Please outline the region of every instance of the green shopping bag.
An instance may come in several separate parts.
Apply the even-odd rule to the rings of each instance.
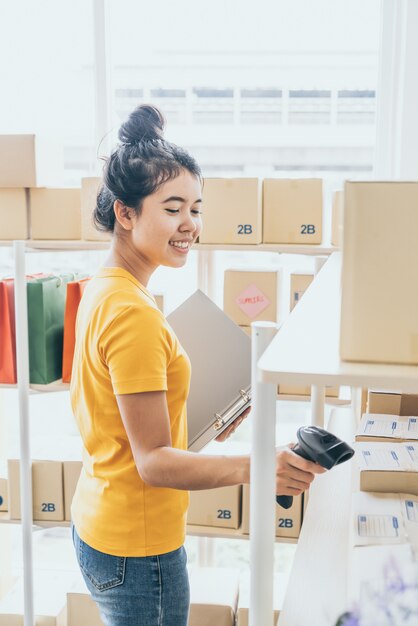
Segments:
[[[28,320],[30,384],[47,384],[61,378],[62,373],[63,334],[65,301],[67,283],[74,279],[74,275],[66,276],[44,276],[34,279],[30,279],[27,284]]]

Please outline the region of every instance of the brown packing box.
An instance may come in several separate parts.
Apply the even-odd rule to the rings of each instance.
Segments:
[[[97,606],[87,591],[85,592],[73,592],[67,593],[67,626],[104,626],[99,613]]]
[[[203,202],[204,226],[199,239],[199,243],[222,244],[256,244],[261,243],[262,235],[261,182],[258,178],[205,178],[203,189]]]
[[[383,414],[388,414],[402,416],[418,416],[418,394],[410,394],[374,391],[369,390],[368,395],[368,413]]]
[[[51,188],[31,188],[29,194],[31,233],[31,239],[38,240],[46,239],[59,240],[77,240],[81,239],[81,194],[80,189],[72,188],[65,189]]]
[[[342,359],[351,361],[408,364],[418,364],[418,291],[412,287],[418,283],[418,250],[416,234],[418,230],[418,182],[377,182],[346,182],[344,194],[344,218],[340,354]]]
[[[163,314],[164,312],[164,295],[162,294],[152,294],[155,300],[158,307]]]
[[[291,385],[278,385],[278,393],[282,395],[294,395],[311,396],[311,386]],[[333,397],[337,398],[339,395],[339,387],[325,387],[325,395],[330,398]]]
[[[322,208],[323,200],[321,179],[265,179],[263,185],[263,243],[320,244],[322,240]]]
[[[344,195],[342,190],[340,191],[335,191],[333,195],[332,212],[332,222],[331,241],[332,245],[336,246],[340,248],[342,246],[343,234],[343,211]]]
[[[365,491],[371,491],[387,493],[402,493],[414,495],[418,495],[418,446],[417,442],[398,443],[372,442],[355,442],[356,453],[355,458],[360,474],[360,490]]]
[[[302,520],[302,495],[294,497],[292,506],[288,509],[285,509],[279,505],[276,505],[276,537],[298,538],[299,537]],[[241,528],[243,534],[249,534],[250,530],[250,524],[249,519],[250,515],[250,504],[249,499],[250,490],[249,485],[243,485],[242,514],[242,524]]]
[[[63,481],[63,474],[62,463],[58,461],[48,461],[34,460],[32,464],[33,511],[33,519],[43,521],[53,520],[54,521],[64,521]],[[10,519],[21,519],[20,492],[20,464],[19,460],[8,460],[8,490]]]
[[[13,187],[22,188],[34,187],[47,184],[51,184],[62,171],[63,165],[63,154],[62,147],[56,142],[46,141],[31,134],[21,134],[17,135],[0,135],[0,187],[7,188]]]
[[[8,511],[8,482],[6,478],[4,478],[0,477],[0,512],[3,512]]]
[[[307,289],[312,282],[314,278],[314,274],[292,273],[290,277],[290,311],[292,311],[296,305],[300,300]]]
[[[63,474],[64,496],[64,519],[67,521],[71,521],[71,504],[75,491],[82,467],[82,461],[63,461]]]
[[[81,179],[81,237],[83,240],[102,241],[111,241],[111,233],[99,231],[94,225],[93,220],[93,213],[96,206],[97,194],[102,182],[102,177],[86,177]]]
[[[207,568],[193,568],[190,577],[190,595],[191,601],[189,622],[188,626],[234,626],[239,592],[239,570],[209,567]]]
[[[28,239],[28,225],[27,212],[28,214],[26,191],[24,188],[0,188],[0,240]]]
[[[223,487],[214,489],[190,492],[190,503],[187,520],[188,524],[238,529],[240,525],[242,489],[241,485]]]
[[[248,326],[255,321],[271,321],[276,322],[278,317],[278,302],[280,290],[280,282],[281,274],[280,270],[249,270],[227,269],[224,274],[224,295],[223,310],[237,325]]]

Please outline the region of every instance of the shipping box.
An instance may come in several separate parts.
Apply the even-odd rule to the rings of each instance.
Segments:
[[[373,391],[369,390],[368,397],[368,413],[387,414],[402,416],[418,416],[418,394],[409,394],[393,392]]]
[[[290,311],[292,311],[296,305],[300,300],[307,289],[312,282],[314,278],[314,274],[296,273],[292,273],[290,277]]]
[[[80,474],[82,467],[82,462],[74,460],[72,461],[63,461],[63,474],[64,496],[64,519],[67,521],[71,521],[71,505]]]
[[[204,226],[199,238],[199,243],[218,244],[261,244],[262,234],[261,181],[257,178],[205,178],[203,189],[203,198]]]
[[[56,461],[49,461],[33,460],[32,465],[33,520],[47,521],[49,520],[60,521],[64,521],[63,477],[63,471],[62,462]],[[8,491],[10,519],[21,519],[20,486],[20,464],[19,460],[13,459],[8,461]]]
[[[416,234],[418,230],[418,182],[394,182],[346,182],[344,198],[344,230],[340,349],[341,359],[351,361],[410,364],[418,364],[418,292],[413,286],[418,283],[418,250]]]
[[[0,135],[0,187],[11,188],[9,187],[26,188],[43,185],[53,184],[62,172],[63,164],[63,150],[56,142],[46,141],[31,134],[21,134],[17,135]]]
[[[242,489],[241,485],[235,485],[226,487],[190,492],[190,504],[187,519],[188,524],[197,525],[210,526],[222,528],[239,528],[241,520],[241,507]]]
[[[303,504],[302,503],[303,497],[301,495],[293,498],[293,504],[289,509],[285,509],[276,503],[276,537],[299,538],[302,521]],[[249,485],[243,485],[242,518],[242,530],[243,534],[250,534],[250,489]]]
[[[28,211],[26,190],[23,188],[0,188],[0,240],[23,240],[28,238]]]
[[[191,601],[189,622],[189,626],[235,626],[235,620],[239,590],[239,571],[234,569],[209,567],[205,568],[199,568],[192,569],[190,577],[190,597]]]
[[[365,413],[362,417],[355,436],[356,441],[361,441],[378,442],[376,441],[389,442],[418,441],[418,418],[414,417],[385,414],[375,414]]]
[[[31,239],[40,240],[46,239],[57,240],[77,240],[81,239],[81,194],[80,189],[72,188],[65,189],[51,188],[31,188],[29,192],[30,218]]]
[[[239,325],[248,326],[255,321],[277,321],[279,312],[279,301],[281,278],[281,270],[264,270],[260,269],[250,270],[227,269],[224,274],[224,300],[223,309],[228,316]]]
[[[322,210],[323,200],[321,179],[265,179],[263,183],[263,243],[313,244],[320,244],[322,240]]]
[[[385,493],[406,493],[418,495],[418,445],[414,443],[390,443],[380,442],[374,443],[359,442],[355,444],[356,453],[355,458],[360,469],[360,490],[365,491],[371,491]]]

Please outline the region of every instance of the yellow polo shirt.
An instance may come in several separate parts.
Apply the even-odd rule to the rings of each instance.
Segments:
[[[71,403],[83,442],[83,467],[72,505],[72,520],[81,539],[97,550],[118,556],[148,556],[162,554],[179,548],[184,543],[186,518],[189,496],[187,491],[154,487],[144,483],[137,470],[117,404],[115,395],[162,390],[166,392],[171,427],[172,447],[187,450],[187,428],[186,405],[190,381],[190,362],[151,294],[127,271],[121,268],[104,268],[89,283],[84,292],[77,316],[76,342],[71,384]]]

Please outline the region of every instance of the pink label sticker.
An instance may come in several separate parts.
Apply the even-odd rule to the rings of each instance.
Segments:
[[[254,284],[252,284],[245,289],[236,299],[235,302],[239,307],[249,318],[254,319],[264,310],[269,306],[270,302],[263,292]]]

